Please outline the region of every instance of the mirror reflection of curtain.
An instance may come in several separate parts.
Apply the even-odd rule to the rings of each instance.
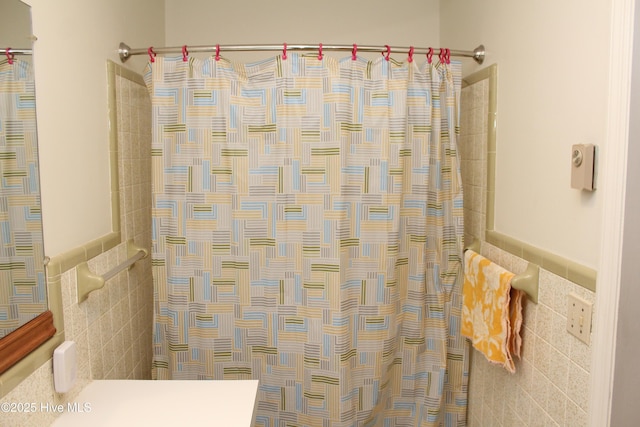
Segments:
[[[0,62],[0,246],[0,338],[47,310],[45,278],[43,262],[44,257],[41,225],[41,210],[39,191],[38,160],[34,80],[31,64],[15,58],[12,65],[6,60]]]

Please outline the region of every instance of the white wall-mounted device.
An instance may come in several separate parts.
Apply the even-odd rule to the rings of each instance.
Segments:
[[[595,190],[595,185],[596,171],[595,167],[596,147],[591,144],[579,144],[572,146],[571,167],[571,187],[573,188],[591,191]]]
[[[77,374],[76,345],[75,341],[65,341],[53,351],[53,362],[54,385],[56,393],[66,393],[71,389],[75,382]]]

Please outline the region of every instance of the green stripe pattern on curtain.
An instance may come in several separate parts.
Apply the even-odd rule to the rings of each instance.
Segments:
[[[464,425],[466,421],[467,348],[459,332],[463,212],[456,143],[460,86],[460,64],[419,66],[381,59],[370,61],[290,54],[285,61],[279,56],[248,65],[213,59],[159,57],[144,71],[153,108],[153,262],[155,301],[153,376],[158,379],[260,379],[255,426],[409,426]]]

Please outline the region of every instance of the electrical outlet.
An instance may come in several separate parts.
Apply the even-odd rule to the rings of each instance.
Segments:
[[[587,344],[590,342],[591,328],[592,308],[593,304],[581,298],[574,293],[570,293],[568,297],[567,326],[567,331]]]

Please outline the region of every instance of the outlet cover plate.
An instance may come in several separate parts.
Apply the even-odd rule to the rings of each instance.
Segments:
[[[568,297],[567,324],[567,328],[568,332],[575,336],[586,344],[590,343],[593,304],[583,299],[574,293],[570,293]]]

